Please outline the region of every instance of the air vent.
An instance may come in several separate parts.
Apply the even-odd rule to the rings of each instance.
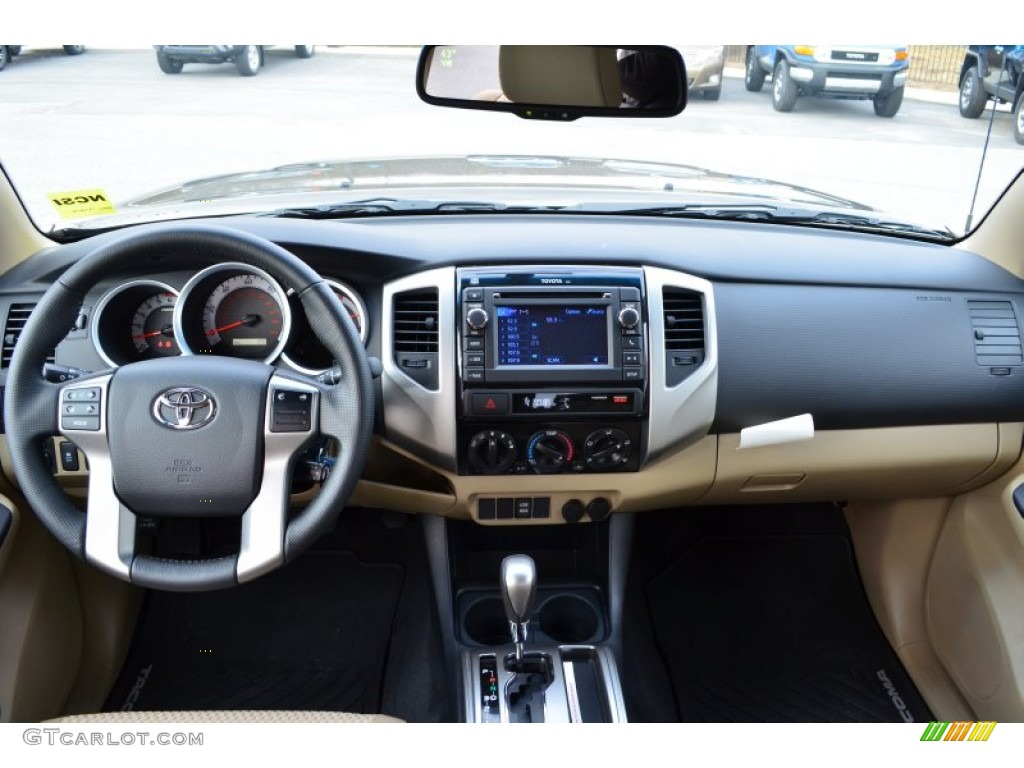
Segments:
[[[992,301],[970,300],[968,304],[972,325],[976,361],[980,365],[988,367],[1005,367],[1024,363],[1019,327],[1012,303],[1008,301]]]
[[[4,331],[2,350],[2,357],[0,357],[0,368],[7,369],[13,356],[15,346],[23,329],[36,305],[29,303],[16,303],[9,306]],[[54,356],[52,352],[47,358],[47,362],[54,363]]]
[[[704,362],[705,348],[705,332],[703,296],[698,292],[666,286],[663,290],[663,305],[665,356],[666,364],[666,386],[674,386],[679,384],[695,371]]]
[[[438,386],[437,359],[439,332],[438,294],[436,288],[395,294],[393,311],[393,343],[395,364],[407,375],[425,387],[436,390]]]

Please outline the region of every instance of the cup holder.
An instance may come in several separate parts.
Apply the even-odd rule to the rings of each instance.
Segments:
[[[541,590],[531,624],[530,641],[534,643],[581,644],[600,642],[604,634],[604,625],[598,606],[596,593],[592,598],[586,594],[552,590],[546,593]],[[502,646],[511,644],[511,635],[502,600],[492,592],[486,592],[464,593],[460,599],[462,612],[461,631],[462,641],[481,646]]]
[[[467,637],[477,644],[488,646],[496,646],[511,643],[511,637],[508,622],[506,618],[502,599],[494,597],[484,597],[472,603],[466,612],[463,625],[464,631]]]
[[[548,637],[559,643],[572,644],[585,643],[593,640],[600,630],[600,620],[597,612],[592,604],[580,596],[569,594],[553,596],[543,603],[537,616],[540,630]]]

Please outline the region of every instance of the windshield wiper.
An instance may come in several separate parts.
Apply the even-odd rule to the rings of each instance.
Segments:
[[[326,204],[306,207],[284,208],[255,215],[284,218],[319,219],[348,218],[365,216],[374,217],[392,215],[491,212],[541,212],[562,210],[562,206],[545,206],[511,205],[501,203],[480,201],[446,201],[388,198],[382,197],[336,204]]]
[[[806,208],[778,206],[767,204],[687,204],[681,205],[624,207],[612,204],[585,204],[565,210],[572,210],[642,216],[660,216],[711,220],[744,221],[801,225],[910,236],[946,241],[956,239],[955,233],[948,229],[935,229],[897,220],[869,215],[865,212],[850,213],[839,211],[822,211]]]

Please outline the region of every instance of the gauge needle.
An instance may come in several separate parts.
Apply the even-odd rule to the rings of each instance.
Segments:
[[[260,321],[260,316],[255,314],[249,314],[242,319],[211,330],[206,332],[208,336],[210,336],[245,325],[250,326],[254,325]]]
[[[135,340],[147,339],[158,335],[173,336],[173,328],[171,325],[167,325],[158,330],[149,332],[139,335],[133,336],[132,339]]]

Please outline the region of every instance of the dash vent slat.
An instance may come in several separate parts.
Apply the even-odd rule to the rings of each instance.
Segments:
[[[1000,367],[1024,364],[1024,349],[1022,349],[1020,330],[1012,302],[1008,301],[968,300],[968,308],[971,322],[976,361],[979,365],[989,367]]]

